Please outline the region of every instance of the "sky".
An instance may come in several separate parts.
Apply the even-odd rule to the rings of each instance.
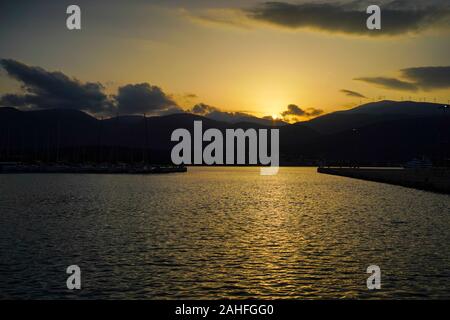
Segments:
[[[136,113],[164,114],[186,110],[199,113],[249,114],[260,117],[275,116],[299,120],[381,99],[404,100],[408,99],[447,103],[450,98],[450,6],[449,0],[339,1],[292,1],[268,2],[260,1],[140,0],[118,1],[48,1],[0,0],[0,104],[28,109],[61,106],[78,107],[93,114]],[[381,9],[381,30],[367,31],[365,9],[370,4],[378,4]],[[67,30],[66,25],[66,7],[76,3],[81,9],[81,30]]]

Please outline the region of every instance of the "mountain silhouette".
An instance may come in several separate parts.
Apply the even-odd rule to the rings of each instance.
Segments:
[[[332,134],[347,130],[385,121],[405,119],[409,119],[417,117],[428,117],[433,116],[440,117],[443,113],[441,104],[426,103],[406,101],[398,102],[386,100],[377,102],[364,104],[349,110],[335,112],[321,116],[306,122],[300,122],[299,125],[304,125],[324,134]]]
[[[31,111],[22,111],[12,108],[0,108],[0,160],[55,161],[139,161],[145,160],[156,162],[170,162],[170,151],[175,143],[169,140],[174,129],[185,128],[193,134],[193,124],[195,120],[202,120],[203,131],[213,127],[220,130],[242,128],[268,129],[273,128],[280,129],[280,155],[283,164],[313,164],[325,159],[334,163],[344,163],[354,161],[364,164],[399,164],[412,158],[425,156],[438,162],[449,157],[450,125],[450,113],[439,104],[411,102],[380,101],[359,106],[350,110],[334,112],[308,121],[285,125],[248,122],[230,123],[219,121],[188,113],[181,113],[157,117],[129,116],[121,116],[102,120],[80,111],[69,109],[58,109]]]

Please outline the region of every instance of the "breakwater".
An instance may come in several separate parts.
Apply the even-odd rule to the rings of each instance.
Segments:
[[[333,168],[321,167],[317,169],[319,173],[335,175],[359,179],[378,182],[385,183],[435,192],[450,194],[450,168],[390,168]]]

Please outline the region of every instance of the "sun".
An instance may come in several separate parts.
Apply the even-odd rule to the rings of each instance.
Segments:
[[[280,116],[276,114],[272,114],[272,116],[271,116],[273,120],[279,120],[281,117]]]

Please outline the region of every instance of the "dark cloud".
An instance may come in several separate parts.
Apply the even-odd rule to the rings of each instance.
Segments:
[[[433,67],[419,67],[402,69],[401,72],[404,77],[413,82],[422,89],[426,90],[433,89],[443,89],[450,88],[450,66],[437,66]]]
[[[186,112],[188,112],[206,117],[213,120],[227,122],[231,123],[248,122],[257,123],[265,125],[272,123],[273,121],[272,117],[266,117],[260,118],[256,117],[244,112],[229,112],[221,111],[219,108],[202,103],[199,103]]]
[[[27,100],[31,99],[31,97],[25,95],[11,94],[6,94],[0,97],[0,106],[11,107],[27,107],[31,103]]]
[[[103,91],[103,86],[99,83],[95,83],[91,82],[83,83],[76,79],[71,78],[60,72],[49,72],[41,68],[30,66],[14,60],[8,59],[1,59],[0,63],[9,76],[21,82],[24,94],[9,94],[5,95],[0,98],[0,105],[7,106],[42,109],[45,108],[72,108],[97,113],[104,112],[111,109],[112,105],[106,94]]]
[[[311,108],[303,109],[293,104],[291,104],[287,106],[287,110],[283,111],[281,115],[284,121],[289,122],[296,122],[301,121],[302,118],[311,118],[316,117],[322,114],[323,114],[323,110],[314,108]]]
[[[306,115],[306,112],[296,105],[292,104],[290,104],[289,106],[288,104],[287,110],[281,113],[282,117],[291,115],[296,116],[302,116]]]
[[[136,114],[163,115],[173,113],[182,112],[181,108],[166,94],[158,87],[147,83],[135,84],[128,84],[119,88],[116,96],[107,96],[104,92],[103,84],[90,82],[83,83],[77,79],[71,78],[60,72],[50,72],[38,67],[30,66],[14,60],[2,59],[0,64],[9,76],[22,83],[23,94],[6,94],[0,97],[0,106],[16,107],[26,109],[68,108],[82,110],[95,114],[109,116],[118,113],[125,115]]]
[[[121,114],[151,114],[172,113],[181,110],[174,101],[157,86],[153,86],[147,83],[143,83],[139,84],[129,84],[118,88],[118,95],[114,98],[117,102],[117,112]]]
[[[229,112],[221,111],[219,108],[202,103],[200,103],[195,105],[192,109],[187,111],[195,114],[204,116],[211,119],[218,121],[223,121],[233,123],[248,121],[252,121],[258,118],[243,112]]]
[[[363,98],[367,98],[364,95],[355,91],[345,89],[341,89],[343,90],[339,90],[343,93],[350,97]]]
[[[417,85],[413,83],[408,82],[394,78],[384,77],[362,77],[354,79],[355,80],[363,81],[368,83],[377,85],[383,88],[390,89],[408,91],[417,91],[418,89]]]
[[[423,67],[407,68],[400,70],[401,75],[401,79],[385,77],[362,77],[354,79],[380,86],[387,89],[410,91],[424,90],[443,89],[450,88],[450,66],[437,66],[433,67]]]
[[[309,117],[316,117],[322,114],[323,114],[323,110],[321,109],[311,108],[307,108],[306,111],[306,115]]]
[[[294,4],[282,2],[267,2],[244,11],[252,19],[291,29],[309,28],[321,30],[326,32],[367,35],[395,35],[407,32],[418,32],[430,28],[440,28],[444,29],[450,27],[450,3],[446,0],[423,1],[417,0],[395,0],[390,2],[384,2],[378,3],[382,9],[382,29],[378,31],[371,31],[366,28],[366,21],[368,16],[366,9],[368,5],[373,4],[366,1],[360,1],[325,3],[310,2],[298,4]]]
[[[189,112],[199,115],[205,116],[211,113],[215,112],[219,112],[219,109],[215,107],[202,103],[198,103],[200,104],[196,104]]]

